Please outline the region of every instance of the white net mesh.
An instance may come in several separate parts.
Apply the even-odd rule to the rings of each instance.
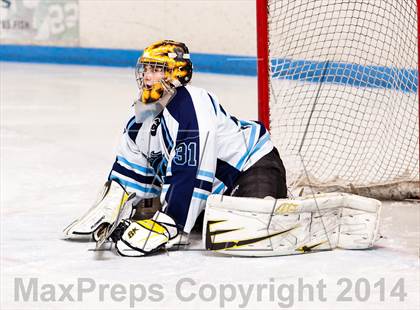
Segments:
[[[301,182],[306,177],[304,166],[310,177],[310,182],[316,185],[329,184],[368,186],[399,181],[419,181],[419,139],[417,81],[418,77],[417,54],[417,23],[416,0],[374,0],[370,1],[354,0],[273,0],[268,2],[269,20],[269,51],[271,62],[270,97],[270,123],[273,140],[278,147],[287,168],[289,180],[293,183]]]

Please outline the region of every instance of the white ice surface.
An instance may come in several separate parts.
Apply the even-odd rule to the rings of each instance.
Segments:
[[[293,256],[256,259],[225,257],[202,251],[181,251],[143,258],[122,258],[111,252],[93,252],[93,243],[61,241],[61,230],[89,207],[114,160],[114,149],[127,118],[130,105],[135,96],[136,88],[132,70],[128,69],[10,63],[0,63],[1,149],[1,309],[130,309],[129,296],[119,302],[112,300],[109,290],[105,290],[104,301],[100,301],[99,284],[122,284],[128,291],[131,285],[142,285],[150,289],[151,284],[162,295],[155,295],[149,291],[145,299],[135,303],[134,308],[149,309],[209,309],[220,308],[281,309],[289,305],[295,309],[419,309],[419,245],[420,207],[414,202],[384,202],[381,232],[386,236],[375,249],[367,251],[336,251]],[[193,83],[216,93],[227,110],[241,118],[256,119],[256,80],[252,78],[203,74],[195,74]],[[15,300],[15,278],[22,278],[25,284],[32,278],[39,278],[39,295],[49,289],[43,284],[53,284],[56,289],[56,301],[29,301]],[[76,301],[57,301],[61,296],[60,285],[76,285],[79,278],[94,278],[97,287],[94,292],[82,296],[83,301],[78,301],[73,287],[72,294]],[[326,301],[315,290],[314,301],[310,301],[306,292],[303,300],[299,300],[298,287],[299,277],[304,283],[316,285],[321,279],[326,285],[325,291]],[[369,280],[371,293],[366,302],[356,302],[355,282],[361,278]],[[353,298],[352,302],[336,301],[345,286],[336,284],[340,278],[350,278],[354,283],[348,295]],[[404,288],[407,294],[403,301],[390,296],[391,289],[400,277],[404,282]],[[189,278],[197,284],[186,282],[181,286],[183,295],[197,294],[192,301],[181,301],[176,294],[176,288],[182,278]],[[205,284],[215,285],[216,295],[212,301],[206,301],[198,295],[201,287],[208,298],[212,292]],[[380,301],[380,290],[373,285],[384,277],[385,289],[384,301]],[[251,297],[247,303],[242,296],[239,288],[250,289]],[[256,286],[266,285],[259,302]],[[222,304],[220,300],[223,291],[230,300]],[[201,246],[197,234],[194,238],[195,249]],[[293,286],[292,299],[287,294]],[[141,288],[134,292],[141,298]],[[148,298],[160,297],[158,302]],[[237,295],[232,297],[232,287]],[[278,291],[285,293],[279,297]]]

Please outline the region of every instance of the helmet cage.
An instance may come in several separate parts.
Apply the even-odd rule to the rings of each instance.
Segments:
[[[154,86],[148,86],[145,82],[144,80],[146,71],[150,70],[151,72],[155,72],[160,69],[164,74],[164,78],[157,81],[155,81],[155,83],[159,83],[166,82],[168,74],[167,73],[168,69],[166,64],[154,62],[155,61],[145,62],[146,61],[141,62],[139,61],[136,66],[135,73],[137,83],[138,87],[141,90],[146,89],[150,89]]]
[[[167,64],[154,61],[141,60],[139,59],[136,66],[135,72],[137,84],[140,91],[140,101],[144,103],[156,103],[163,97],[165,93],[169,94],[173,94],[175,86],[171,83],[170,79],[171,73],[174,70],[168,68]],[[163,73],[163,77],[158,80],[154,80],[152,85],[148,85],[145,81],[145,76],[147,72],[156,72],[158,69]]]

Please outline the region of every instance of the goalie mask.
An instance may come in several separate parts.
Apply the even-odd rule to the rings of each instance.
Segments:
[[[161,101],[160,99],[167,96],[172,96],[176,87],[185,85],[191,80],[193,67],[190,58],[189,51],[185,44],[169,40],[164,40],[153,44],[145,49],[142,56],[138,59],[136,67],[136,79],[141,93],[140,100],[143,104],[154,103]]]

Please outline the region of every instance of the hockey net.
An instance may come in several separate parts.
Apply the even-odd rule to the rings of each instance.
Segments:
[[[259,100],[259,117],[271,130],[273,141],[278,148],[287,169],[290,188],[311,186],[317,190],[351,191],[363,195],[387,199],[413,198],[419,195],[419,132],[417,6],[416,0],[374,0],[370,1],[352,0],[257,0]]]

